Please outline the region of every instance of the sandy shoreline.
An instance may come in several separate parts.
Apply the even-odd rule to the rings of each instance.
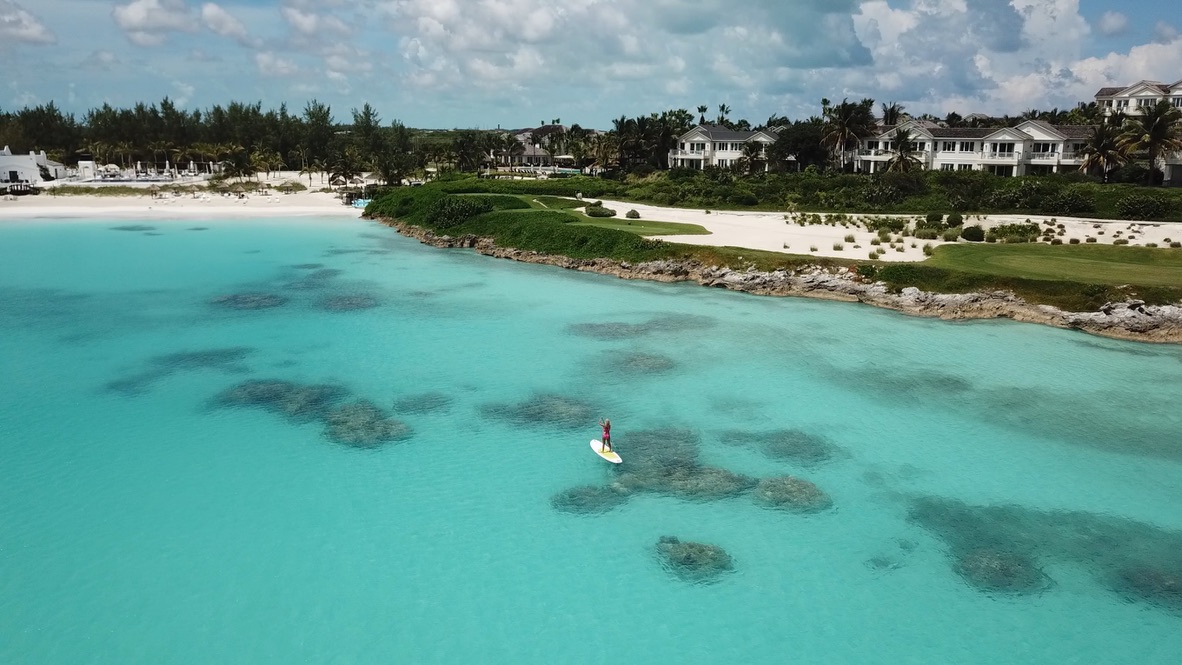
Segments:
[[[147,189],[155,183],[117,183],[143,190],[143,195],[58,195],[52,189],[35,196],[20,196],[12,200],[0,200],[0,220],[73,219],[131,220],[204,219],[208,220],[277,217],[360,217],[363,210],[344,205],[337,195],[308,190],[286,194],[275,192],[268,195],[247,194],[241,199],[235,195],[225,196],[211,193],[175,195],[167,190],[172,186],[167,184],[156,197]],[[283,182],[296,180],[297,173],[282,172],[260,180],[273,187]],[[88,187],[90,183],[77,183]]]

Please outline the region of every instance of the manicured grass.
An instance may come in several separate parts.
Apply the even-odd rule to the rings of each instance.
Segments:
[[[957,244],[938,247],[925,265],[953,270],[1036,280],[1058,280],[1098,284],[1119,285],[1126,284],[1162,287],[1182,287],[1182,250],[1103,245],[1053,246],[1042,244],[998,245]]]
[[[586,206],[589,201],[585,200],[580,201],[576,199],[551,196],[536,196],[532,197],[527,195],[521,197],[529,202],[540,204],[540,206],[549,209],[562,210],[580,208]]]
[[[571,224],[573,226],[591,226],[608,229],[618,230],[645,236],[674,235],[711,235],[709,231],[700,225],[681,223],[611,218],[604,218],[592,219],[580,215],[583,221],[578,221]]]

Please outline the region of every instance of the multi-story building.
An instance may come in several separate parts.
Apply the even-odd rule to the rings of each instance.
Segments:
[[[711,166],[726,168],[732,167],[744,157],[744,144],[751,142],[761,143],[764,149],[778,139],[775,129],[763,131],[736,131],[723,126],[710,124],[700,124],[678,138],[677,145],[669,152],[669,167],[676,168],[702,169]],[[764,170],[768,168],[765,159]]]
[[[861,138],[857,159],[858,169],[863,172],[874,173],[884,170],[895,153],[895,133],[902,128],[910,133],[913,153],[925,170],[981,170],[1004,176],[1016,176],[1052,173],[1079,169],[1083,159],[1081,152],[1093,128],[1089,126],[1055,126],[1042,121],[1026,121],[1014,127],[992,128],[949,128],[930,121],[910,120],[897,126],[879,126],[872,135]]]
[[[1108,114],[1117,111],[1130,115],[1139,115],[1143,108],[1155,105],[1162,101],[1166,101],[1176,108],[1182,108],[1182,81],[1166,84],[1156,81],[1143,80],[1126,87],[1104,87],[1095,94],[1095,102]]]

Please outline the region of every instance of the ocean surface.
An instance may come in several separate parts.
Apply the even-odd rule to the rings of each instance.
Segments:
[[[942,323],[851,304],[755,297],[691,286],[632,282],[426,247],[363,220],[272,220],[232,222],[29,221],[0,224],[0,664],[155,663],[1175,663],[1182,648],[1182,349],[1105,340],[1074,332],[1002,321]],[[606,416],[625,464],[615,468],[588,450]],[[790,476],[815,484],[777,495],[765,479]]]

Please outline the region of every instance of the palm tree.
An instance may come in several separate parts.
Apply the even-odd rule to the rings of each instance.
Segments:
[[[1081,151],[1083,158],[1080,168],[1082,172],[1092,173],[1099,171],[1103,181],[1107,183],[1109,171],[1128,161],[1128,152],[1120,145],[1117,127],[1104,123],[1094,127],[1091,134]]]
[[[153,170],[158,170],[158,163],[157,156],[162,153],[166,154],[171,147],[171,144],[167,141],[160,140],[162,141],[152,141],[147,144],[147,149],[152,153],[153,161]]]
[[[1129,119],[1125,124],[1125,130],[1118,141],[1119,145],[1129,151],[1146,151],[1149,165],[1148,184],[1152,186],[1154,182],[1154,172],[1161,155],[1178,152],[1182,152],[1182,110],[1163,100],[1152,106],[1143,108],[1140,115]]]
[[[916,153],[914,137],[908,129],[901,128],[895,131],[894,137],[895,148],[891,157],[886,164],[887,171],[894,172],[909,172],[922,169],[922,163]]]
[[[309,188],[313,186],[312,179],[312,175],[319,172],[320,170],[317,163],[307,163],[299,171],[299,176],[308,175],[309,179]]]
[[[755,141],[749,141],[743,144],[742,155],[740,162],[741,168],[749,175],[761,170],[766,161],[763,142]]]
[[[883,117],[882,122],[883,125],[898,125],[903,120],[905,108],[904,106],[895,102],[881,104]]]
[[[825,106],[826,126],[822,135],[822,142],[840,154],[841,167],[844,172],[847,150],[862,134],[870,132],[874,125],[871,109],[873,100],[864,100],[858,104],[844,100],[836,106]]]
[[[716,124],[721,125],[726,125],[728,117],[731,111],[731,107],[724,103],[719,105],[718,110],[719,112],[718,119]]]
[[[709,109],[708,105],[698,105],[697,110],[700,115],[699,124],[705,124],[706,120],[704,115]]]

